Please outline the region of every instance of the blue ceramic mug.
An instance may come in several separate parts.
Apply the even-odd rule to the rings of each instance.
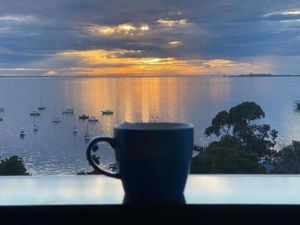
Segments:
[[[180,123],[122,123],[114,126],[114,137],[97,137],[91,140],[87,148],[87,159],[94,169],[103,173],[108,176],[121,179],[125,193],[126,198],[136,201],[149,200],[170,200],[182,197],[189,172],[191,163],[193,147],[193,125]],[[115,151],[117,164],[112,165],[103,165],[100,159],[93,154],[98,151],[100,142],[108,142]]]

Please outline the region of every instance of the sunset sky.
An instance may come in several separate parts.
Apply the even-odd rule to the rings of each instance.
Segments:
[[[300,0],[184,0],[178,1],[164,0],[52,0],[0,0],[0,75],[131,75],[210,75],[260,73],[287,74],[300,74]]]

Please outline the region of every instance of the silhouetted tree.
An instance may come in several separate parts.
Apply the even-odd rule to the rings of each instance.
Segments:
[[[207,150],[200,152],[193,160],[191,168],[191,173],[229,173],[233,174],[252,173],[265,173],[264,168],[258,164],[257,156],[253,153],[246,153],[242,147],[236,143],[235,139],[228,135],[220,140],[221,141],[211,143],[207,149]]]
[[[289,145],[281,149],[276,155],[273,159],[274,161],[274,170],[271,172],[276,173],[297,174],[299,174],[300,172],[300,142],[298,141],[294,141]]]
[[[272,150],[276,143],[277,131],[271,129],[269,125],[265,124],[259,125],[253,123],[254,120],[260,119],[265,117],[265,114],[259,105],[254,102],[244,102],[230,109],[229,112],[225,111],[220,112],[213,118],[212,123],[205,131],[205,135],[208,136],[215,135],[221,139],[227,136],[231,136],[235,140],[236,144],[240,145],[246,152],[251,153],[255,153],[259,157],[263,157],[267,155],[271,154]]]
[[[226,111],[220,111],[212,120],[211,126],[205,129],[205,136],[217,135],[220,139],[209,144],[208,148],[204,151],[200,152],[193,160],[191,171],[193,173],[265,173],[264,168],[259,164],[259,160],[269,157],[274,153],[273,148],[276,143],[277,131],[271,129],[269,125],[265,124],[258,125],[253,122],[266,116],[265,114],[259,105],[254,102],[244,102]]]
[[[13,156],[8,158],[0,161],[0,175],[29,175],[29,174],[26,170],[26,168],[23,161],[20,157],[16,156]]]

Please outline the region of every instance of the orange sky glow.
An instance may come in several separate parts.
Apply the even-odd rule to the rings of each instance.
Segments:
[[[61,52],[54,55],[55,58],[59,60],[74,60],[78,63],[73,67],[64,69],[64,73],[69,72],[75,75],[145,75],[149,76],[174,75],[196,75],[219,74],[221,72],[225,74],[230,74],[239,72],[258,71],[262,69],[262,68],[267,66],[258,64],[254,65],[247,63],[236,62],[231,60],[221,59],[204,60],[196,59],[178,59],[174,57],[165,57],[167,58],[159,57],[138,57],[141,52],[142,51],[126,50],[121,49],[111,50],[98,49],[100,50],[67,51]],[[61,71],[47,71],[47,75],[58,75]],[[137,57],[132,57],[126,56],[133,53],[137,55]]]

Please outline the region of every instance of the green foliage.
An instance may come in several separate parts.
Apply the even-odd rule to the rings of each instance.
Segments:
[[[218,113],[212,121],[212,125],[205,130],[205,135],[209,136],[213,134],[214,134],[218,137],[222,135],[228,134],[229,131],[231,127],[231,125],[229,122],[229,113],[226,111],[222,111]]]
[[[0,161],[0,175],[29,175],[29,174],[26,170],[23,160],[19,157],[17,156],[13,156],[8,158]]]
[[[244,102],[226,111],[221,111],[214,117],[210,126],[204,132],[206,136],[216,135],[220,140],[209,144],[207,150],[201,152],[198,156],[193,159],[191,173],[265,173],[265,169],[258,163],[260,159],[266,158],[273,154],[273,148],[276,143],[277,131],[271,129],[269,125],[265,124],[258,125],[254,123],[254,121],[265,117],[265,114],[259,105],[254,102]]]
[[[239,146],[232,137],[228,135],[222,138],[219,142],[215,142],[211,143],[207,150],[200,153],[193,160],[191,168],[191,173],[205,173],[238,174],[253,173],[251,174],[261,173],[265,173],[264,167],[259,166],[257,156],[254,154],[248,153],[244,151],[244,149]]]
[[[229,110],[229,117],[230,121],[232,124],[245,123],[249,124],[252,121],[258,119],[264,118],[265,116],[265,114],[259,105],[258,105],[254,102],[250,102],[246,101],[234,107]]]
[[[298,141],[294,141],[289,145],[283,148],[273,156],[274,164],[274,170],[271,172],[276,173],[295,174],[299,174],[300,172],[300,142]]]
[[[246,152],[255,154],[259,157],[264,157],[272,153],[272,148],[276,145],[277,132],[276,130],[272,130],[269,125],[263,124],[261,125],[253,124],[253,121],[260,119],[265,117],[265,114],[259,105],[254,102],[244,102],[230,109],[229,112],[225,111],[220,112],[213,118],[211,126],[207,128],[204,132],[206,136],[216,135],[216,136],[221,138],[228,135],[233,138],[235,143],[245,150]]]

